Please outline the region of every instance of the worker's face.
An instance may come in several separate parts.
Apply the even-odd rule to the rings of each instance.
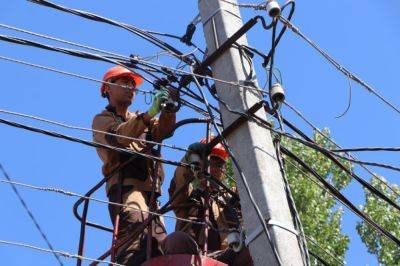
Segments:
[[[210,159],[210,174],[214,177],[219,180],[223,180],[222,179],[225,173],[225,168],[226,164],[224,160],[220,159],[219,157],[211,156]]]
[[[127,77],[123,77],[110,81],[115,84],[110,85],[109,83],[107,93],[108,91],[109,99],[110,103],[112,103],[116,105],[122,105],[127,106],[131,105],[134,99],[136,91],[136,87],[135,82],[131,79]],[[124,86],[126,87],[121,87]]]

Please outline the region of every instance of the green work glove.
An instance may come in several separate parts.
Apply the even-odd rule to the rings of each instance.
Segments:
[[[168,100],[169,96],[170,97],[168,89],[164,87],[162,87],[155,95],[153,100],[153,104],[152,105],[147,112],[149,116],[153,117],[158,114],[161,110],[161,103]]]

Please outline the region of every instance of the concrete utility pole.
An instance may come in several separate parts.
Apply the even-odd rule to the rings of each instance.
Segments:
[[[284,184],[276,157],[270,131],[257,125],[251,121],[244,124],[228,137],[228,141],[248,181],[252,193],[266,221],[271,220],[268,226],[273,244],[278,252],[283,265],[303,265],[300,246],[295,234],[277,225],[293,229],[293,222],[285,192]],[[223,0],[199,0],[198,3],[209,55],[213,52],[240,28],[243,24],[238,7]],[[237,82],[252,80],[257,85],[254,70],[251,75],[248,59],[242,57],[237,48],[230,48],[211,65],[215,78]],[[248,109],[262,98],[258,92],[223,83],[216,82],[216,88],[219,97],[226,102],[234,109],[244,111]],[[250,235],[260,231],[261,224],[238,173],[235,168],[235,175],[239,192],[246,233]],[[279,264],[273,253],[271,246],[265,233],[262,231],[249,245],[251,254],[255,265],[275,265]],[[220,108],[225,128],[239,116],[228,111],[221,103]],[[270,33],[260,30],[261,24],[253,29],[259,30],[259,34],[265,35],[264,40],[269,39]],[[238,44],[248,44],[245,34],[238,40]],[[255,114],[262,117],[267,117],[262,109]],[[236,0],[228,0],[232,3],[237,3]]]

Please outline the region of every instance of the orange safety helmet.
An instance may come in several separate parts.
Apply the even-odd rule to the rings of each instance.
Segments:
[[[222,143],[219,142],[219,143],[215,145],[212,149],[210,153],[210,156],[214,156],[219,158],[226,162],[228,160],[229,156],[229,155]],[[200,141],[200,143],[207,143],[207,142],[206,138],[202,138]],[[214,137],[215,136],[211,136],[211,141]]]
[[[135,73],[124,67],[118,65],[111,68],[104,74],[103,81],[106,82],[110,79],[113,78],[129,77],[130,78],[135,82],[137,88],[143,81],[143,79],[139,74]],[[102,98],[103,97],[105,97],[105,84],[103,83],[100,90]]]

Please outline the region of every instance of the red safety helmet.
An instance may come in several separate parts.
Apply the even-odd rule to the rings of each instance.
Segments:
[[[222,144],[223,143],[217,143],[212,149],[210,153],[210,156],[214,156],[219,158],[226,162],[228,160],[229,156],[229,155],[225,148]],[[200,141],[200,143],[207,143],[207,142],[206,138],[202,138]],[[211,136],[211,141],[214,137],[215,136]]]
[[[118,65],[111,68],[104,74],[103,81],[107,82],[112,78],[117,79],[115,78],[127,77],[131,78],[135,83],[137,88],[143,81],[143,78],[138,74],[133,72],[126,68]],[[103,83],[100,90],[102,98],[103,97],[105,97],[105,84]]]

